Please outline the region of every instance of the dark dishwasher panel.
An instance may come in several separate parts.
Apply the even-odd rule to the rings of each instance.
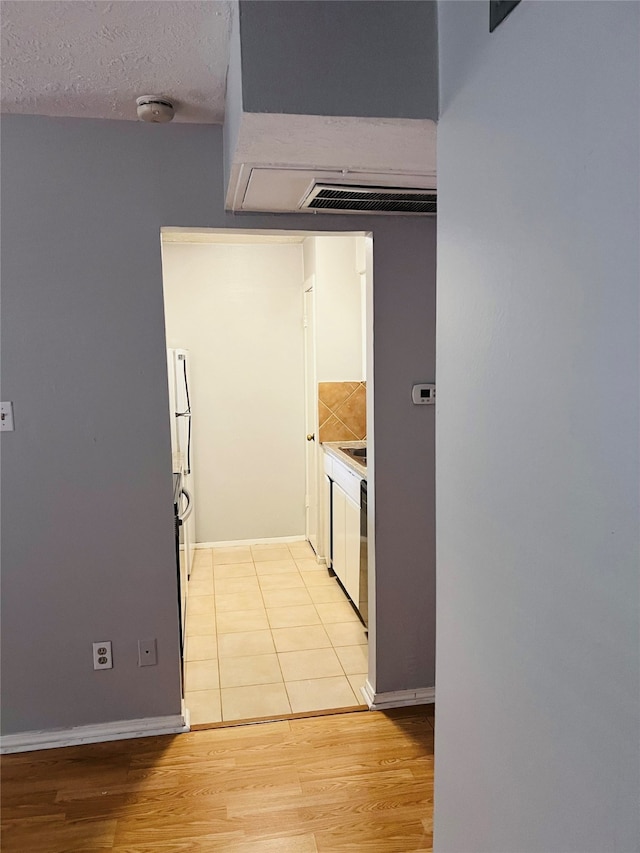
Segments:
[[[368,552],[367,529],[367,481],[363,479],[361,483],[360,516],[360,572],[359,595],[358,609],[363,622],[368,628]]]

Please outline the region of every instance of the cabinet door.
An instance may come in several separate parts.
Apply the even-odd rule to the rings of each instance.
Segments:
[[[343,582],[349,596],[356,606],[358,606],[359,598],[360,570],[360,507],[347,496],[345,502],[345,552],[346,578]]]
[[[345,588],[347,579],[346,554],[346,505],[348,498],[342,489],[334,482],[332,486],[333,503],[332,514],[332,566],[333,570]]]
[[[319,557],[325,558],[328,566],[332,566],[331,551],[331,481],[322,468],[318,471],[318,478],[321,485],[320,520],[320,525],[321,535],[319,539],[320,545],[320,549],[317,553]]]

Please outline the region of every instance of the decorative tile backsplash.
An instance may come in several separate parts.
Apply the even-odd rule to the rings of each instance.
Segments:
[[[319,442],[364,440],[366,436],[366,382],[354,381],[352,382],[320,382],[318,386]]]

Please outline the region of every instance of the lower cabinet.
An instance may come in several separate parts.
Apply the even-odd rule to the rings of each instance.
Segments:
[[[332,488],[333,493],[332,522],[333,545],[332,552],[332,567],[353,602],[358,606],[359,596],[360,564],[360,508],[344,491],[337,483],[333,481]]]
[[[325,559],[328,566],[332,568],[331,539],[332,532],[331,529],[332,524],[331,511],[331,494],[332,484],[330,478],[323,470],[320,477],[321,489],[321,498],[320,502],[321,510],[321,529],[322,555]]]

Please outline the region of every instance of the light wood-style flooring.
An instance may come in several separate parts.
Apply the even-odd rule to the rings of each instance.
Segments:
[[[2,760],[2,853],[86,853],[103,850],[131,853],[335,853],[340,851],[390,853],[432,850],[433,756],[434,719],[432,705],[386,712],[367,711],[199,731],[183,735],[139,739],[4,756]]]

